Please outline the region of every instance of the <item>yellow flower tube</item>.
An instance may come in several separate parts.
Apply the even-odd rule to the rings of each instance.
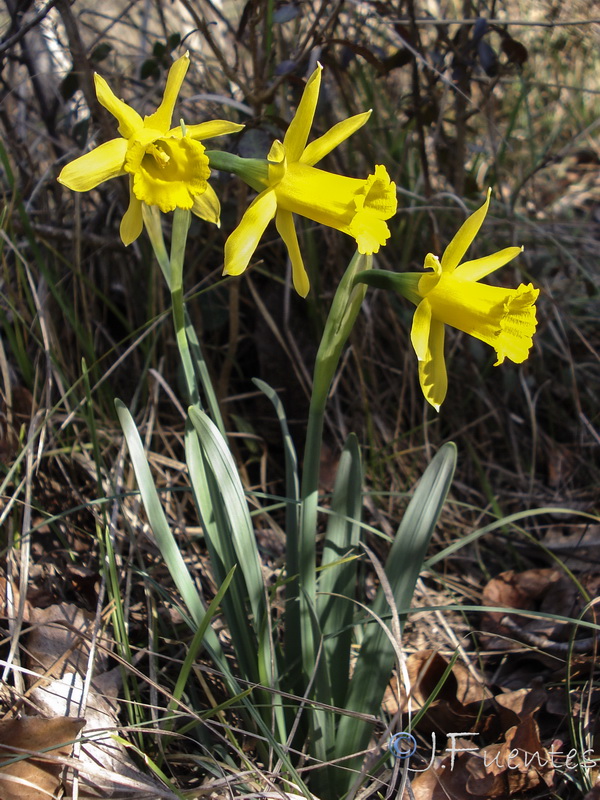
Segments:
[[[367,122],[371,111],[341,121],[322,136],[307,145],[319,94],[322,67],[319,65],[308,81],[296,113],[282,142],[275,140],[268,155],[266,174],[260,176],[261,191],[245,213],[239,225],[226,242],[224,274],[239,275],[246,269],[268,223],[274,218],[291,260],[294,288],[303,297],[309,292],[309,281],[301,256],[292,214],[297,214],[341,231],[353,237],[361,254],[376,254],[391,234],[385,221],[395,214],[397,206],[396,190],[384,166],[376,166],[374,174],[363,180],[336,175],[316,168],[315,164]],[[244,178],[244,159],[236,159],[235,171]],[[253,173],[248,176],[250,185],[257,186],[256,165],[252,162]]]
[[[82,192],[91,190],[106,180],[126,174],[130,175],[130,204],[121,222],[120,233],[123,243],[128,245],[137,239],[143,229],[142,204],[156,206],[164,213],[178,208],[187,209],[206,220],[219,225],[220,205],[214,191],[207,182],[210,170],[204,147],[200,141],[240,130],[244,126],[223,120],[216,120],[204,123],[171,129],[171,122],[176,101],[190,62],[188,53],[173,63],[168,75],[163,99],[158,109],[153,114],[143,118],[131,107],[116,97],[104,79],[96,74],[94,78],[98,100],[118,121],[118,131],[122,137],[103,144],[65,166],[58,177],[59,182],[74,191]]]

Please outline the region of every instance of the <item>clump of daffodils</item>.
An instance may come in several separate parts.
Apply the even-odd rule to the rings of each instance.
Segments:
[[[246,269],[268,224],[273,218],[291,259],[294,289],[304,297],[310,288],[295,229],[294,213],[353,236],[360,254],[375,254],[391,235],[386,222],[397,212],[396,188],[383,165],[377,165],[367,179],[356,179],[318,169],[318,162],[368,121],[370,111],[342,120],[318,139],[308,142],[320,91],[322,67],[318,65],[306,84],[299,106],[282,141],[274,140],[266,159],[245,159],[219,151],[206,152],[202,141],[241,130],[243,126],[223,119],[171,128],[175,104],[190,62],[187,52],[170,67],[162,103],[154,113],[144,117],[116,96],[102,77],[94,75],[98,100],[117,120],[120,137],[102,144],[64,167],[57,180],[75,191],[85,192],[114,177],[128,175],[131,201],[120,225],[120,237],[127,246],[139,236],[144,225],[143,205],[165,212],[186,208],[209,222],[219,224],[220,203],[208,180],[212,166],[236,173],[259,193],[225,243],[224,274],[239,275]],[[428,253],[423,264],[426,272],[397,274],[375,270],[363,273],[356,280],[397,291],[416,304],[410,338],[417,357],[420,383],[425,399],[438,411],[445,398],[448,382],[444,353],[445,325],[450,325],[487,343],[496,350],[496,366],[507,358],[519,364],[528,357],[537,323],[535,304],[540,291],[527,283],[510,290],[481,283],[481,279],[508,263],[523,250],[519,247],[509,247],[488,256],[460,263],[489,212],[490,191],[483,205],[464,222],[441,257]]]

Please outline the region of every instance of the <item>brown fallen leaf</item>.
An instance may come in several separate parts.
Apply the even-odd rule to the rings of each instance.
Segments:
[[[422,734],[443,732],[448,738],[446,749],[413,779],[411,786],[415,800],[490,800],[506,798],[546,785],[552,787],[554,779],[554,765],[552,756],[542,744],[538,726],[534,718],[546,702],[547,694],[540,686],[492,695],[473,674],[457,661],[448,672],[449,661],[433,651],[422,651],[407,657],[407,667],[411,688],[412,706],[414,711],[427,706],[427,710],[416,726],[416,731]],[[406,713],[408,702],[404,695],[401,699],[401,710]],[[467,734],[449,733],[471,731],[471,739],[464,738]]]
[[[488,612],[483,615],[481,627],[489,635],[482,635],[482,643],[486,649],[510,650],[521,647],[521,642],[532,645],[531,654],[544,661],[543,649],[550,649],[552,643],[566,643],[572,633],[572,626],[552,618],[556,616],[569,616],[577,618],[585,605],[577,589],[564,573],[556,569],[544,568],[527,570],[521,573],[511,570],[502,573],[488,582],[483,591],[482,604],[486,606],[496,606],[527,611],[545,612],[548,616],[527,617],[526,615],[501,611]]]
[[[113,737],[118,734],[121,726],[118,717],[118,703],[108,695],[99,693],[93,681],[92,687],[87,694],[85,708],[81,708],[84,691],[83,677],[75,673],[65,673],[62,678],[31,690],[30,697],[40,711],[45,714],[81,716],[83,742],[78,755],[78,769],[86,785],[87,794],[92,796],[109,797],[120,788],[123,794],[123,786],[128,786],[133,780],[151,787],[154,783],[152,778],[138,770],[122,744]],[[98,683],[108,683],[111,674],[107,673],[98,679]],[[118,668],[113,671],[115,679],[121,675]],[[115,776],[124,778],[121,783]]]
[[[541,709],[547,701],[547,693],[540,687],[532,687],[501,693],[495,696],[495,702],[497,707],[497,711],[501,722],[502,730],[507,730],[535,713]]]
[[[27,651],[29,658],[29,668],[36,672],[43,673],[50,669],[62,658],[59,671],[55,677],[60,677],[67,669],[86,675],[89,656],[89,641],[91,637],[94,623],[94,615],[79,608],[72,604],[62,603],[43,608],[31,608],[29,618],[32,628],[27,637]],[[105,671],[107,659],[104,647],[97,649],[95,656],[95,670],[101,672]]]
[[[496,775],[505,774],[510,794],[536,788],[543,780],[548,786],[552,785],[554,773],[554,766],[552,758],[548,750],[541,745],[539,729],[532,715],[528,715],[518,724],[506,731],[505,740],[492,756],[492,748],[484,748],[486,766],[489,772]]]
[[[599,780],[585,796],[584,800],[600,800],[600,782]]]
[[[463,664],[455,662],[444,680],[444,674],[448,667],[448,661],[433,650],[423,650],[409,656],[406,663],[411,689],[411,705],[414,713],[427,705],[427,711],[421,719],[418,728],[421,733],[440,732],[445,734],[449,731],[468,731],[485,726],[490,717],[480,712],[490,705],[492,696],[472,672]],[[406,713],[408,708],[408,698],[403,690],[399,707],[402,713]],[[432,702],[431,697],[437,691],[435,698]]]
[[[491,777],[486,786],[486,794],[480,795],[474,794],[467,789],[467,784],[472,775],[467,768],[468,754],[461,753],[452,760],[452,755],[440,760],[432,768],[420,773],[411,783],[411,789],[415,800],[484,800],[491,800],[497,797],[502,797],[505,790],[504,780]],[[456,739],[456,747],[467,746],[462,740]],[[402,800],[410,800],[410,793],[406,790]],[[468,746],[472,746],[473,742],[469,742]]]
[[[505,775],[500,771],[495,773],[487,767],[486,756],[491,760],[497,752],[501,752],[502,744],[483,749],[482,753],[473,754],[474,757],[464,757],[464,768],[468,776],[465,786],[470,796],[481,798],[493,798],[505,796],[507,791]]]
[[[543,782],[548,788],[554,784],[554,766],[550,753],[541,744],[538,727],[531,715],[508,730],[502,742],[477,749],[474,741],[455,738],[446,750],[451,750],[451,755],[443,759],[436,759],[432,767],[419,774],[412,782],[411,787],[415,800],[491,800],[511,797],[538,788]],[[406,792],[402,800],[409,800]]]
[[[6,578],[0,575],[0,617],[5,617],[7,614],[7,595],[8,587]]]
[[[23,717],[18,719],[0,721],[0,797],[4,800],[40,800],[47,795],[55,796],[60,784],[60,775],[64,766],[51,758],[58,756],[63,757],[69,756],[75,739],[85,723],[83,719],[64,717],[57,717],[50,719],[31,717]],[[12,760],[25,753],[32,754],[17,761]]]
[[[15,617],[18,611],[20,598],[18,582],[10,581],[10,587],[5,576],[0,576],[0,617]],[[31,608],[30,604],[26,598],[24,603],[23,612],[23,619],[25,622],[29,621],[29,616]]]

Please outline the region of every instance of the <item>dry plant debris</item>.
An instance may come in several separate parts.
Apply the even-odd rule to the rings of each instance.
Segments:
[[[70,755],[75,740],[86,723],[84,719],[65,716],[46,719],[34,717],[25,717],[0,721],[0,796],[5,800],[39,800],[42,796],[55,796],[61,783],[61,774],[63,770],[63,759]]]
[[[34,709],[39,716],[21,716],[0,722],[2,764],[21,755],[21,760],[2,766],[0,777],[9,787],[2,800],[38,799],[46,791],[53,796],[61,785],[70,791],[75,773],[85,790],[85,796],[109,798],[118,793],[119,798],[138,798],[149,791],[155,797],[171,797],[171,794],[135,766],[123,744],[115,738],[122,726],[119,720],[120,705],[116,699],[122,687],[120,667],[107,671],[108,657],[113,646],[107,632],[93,638],[94,616],[70,603],[54,604],[45,608],[36,607],[28,600],[24,603],[23,623],[28,626],[24,639],[23,653],[29,687],[22,699],[25,708]],[[6,601],[0,604],[0,615],[6,616]],[[1,586],[6,590],[6,579],[1,579]],[[90,682],[85,679],[90,673],[94,676]],[[12,594],[18,600],[18,591]]]
[[[38,409],[47,414],[33,485],[34,526],[57,513],[67,517],[32,533],[29,587],[19,646],[20,663],[35,673],[20,697],[12,681],[0,687],[2,707],[26,716],[7,720],[22,737],[26,725],[47,726],[47,743],[62,743],[49,729],[63,720],[72,741],[81,717],[96,741],[82,745],[94,755],[101,791],[141,796],[149,782],[109,734],[124,729],[122,695],[107,662],[111,636],[105,631],[89,653],[95,618],[81,607],[95,608],[99,572],[97,475],[110,495],[119,469],[118,440],[110,410],[113,393],[146,395],[147,353],[168,353],[174,343],[161,337],[137,338],[147,299],[157,317],[169,311],[144,253],[118,246],[115,233],[126,185],[101,190],[78,206],[56,189],[55,176],[67,157],[115,134],[94,106],[92,71],[111,73],[125,98],[151,104],[170,61],[171,32],[181,29],[200,64],[185,107],[221,108],[218,97],[249,105],[250,132],[243,145],[278,130],[301,87],[309,50],[323,59],[331,78],[322,129],[341,102],[350,109],[370,91],[378,132],[340,160],[350,163],[381,150],[392,158],[405,196],[397,222],[399,247],[380,257],[395,267],[422,263],[423,251],[455,224],[461,185],[475,194],[493,180],[507,210],[497,207],[494,238],[507,230],[526,245],[524,268],[545,294],[536,357],[521,376],[491,376],[477,348],[453,337],[454,404],[442,419],[427,422],[424,447],[422,407],[405,353],[406,323],[382,296],[373,296],[335,388],[321,489],[331,490],[340,442],[351,429],[368,445],[365,463],[376,527],[392,535],[403,508],[402,494],[413,483],[429,448],[457,436],[463,451],[453,497],[476,507],[472,514],[446,509],[442,545],[474,528],[478,514],[498,499],[504,512],[551,504],[592,511],[598,502],[598,332],[599,152],[597,139],[598,31],[593,0],[496,3],[497,13],[528,24],[486,28],[485,47],[463,65],[468,30],[450,21],[456,6],[431,2],[416,5],[431,18],[418,26],[396,21],[407,3],[277,3],[273,36],[276,65],[294,71],[271,78],[269,54],[259,52],[265,3],[114,3],[100,10],[85,2],[30,3],[24,0],[2,16],[1,140],[16,176],[14,189],[2,174],[2,227],[0,461],[10,469],[25,447],[24,433]],[[543,755],[567,734],[567,720],[576,719],[591,743],[600,704],[596,688],[596,641],[592,631],[555,620],[555,615],[577,617],[598,594],[598,525],[551,525],[540,536],[540,543],[576,573],[581,589],[532,547],[512,571],[496,547],[445,563],[444,576],[478,589],[487,581],[481,604],[516,610],[456,620],[455,612],[443,612],[480,671],[456,661],[434,701],[428,702],[448,664],[428,610],[419,612],[428,635],[416,637],[410,621],[405,646],[419,650],[408,658],[414,712],[428,706],[418,729],[425,737],[450,725],[480,734],[468,743],[478,749],[458,756],[452,771],[443,757],[412,784],[416,800],[584,796],[579,788],[560,783],[564,760],[553,770],[526,766],[525,752]],[[258,373],[281,389],[295,436],[304,412],[303,392],[290,376],[312,362],[313,330],[344,256],[332,236],[303,231],[319,257],[320,295],[310,313],[282,301],[282,287],[255,270],[256,292],[275,311],[269,328],[250,294],[251,284],[229,284],[190,302],[191,313],[200,318],[230,420],[250,421],[263,440],[259,482],[264,492],[279,493],[280,475],[265,477],[280,436],[264,434],[267,416],[247,394],[249,379]],[[134,589],[127,622],[138,646],[150,625],[148,610],[155,602],[163,626],[156,660],[187,644],[177,607],[154,587],[173,592],[134,497],[127,500],[111,536],[120,560],[117,593]],[[174,464],[160,470],[165,502],[209,599],[215,589],[189,498],[174,491],[181,487],[179,424],[170,401],[157,390],[142,412],[153,469],[172,456]],[[0,529],[13,577],[27,529],[18,537],[23,500],[18,469],[0,504],[15,503]],[[41,768],[32,797],[59,788],[53,768],[71,750],[61,748],[14,764]],[[92,459],[79,368],[83,355],[92,366],[91,410],[97,421],[102,464]],[[189,285],[207,280],[219,239],[195,237]],[[282,554],[276,524],[257,534],[279,569]],[[168,386],[178,386],[171,359],[152,359],[151,372]],[[468,109],[441,73],[452,59],[469,100]],[[223,180],[223,209],[231,221],[244,198]],[[0,796],[22,800],[25,787],[7,779],[17,773],[1,772]],[[405,713],[407,699],[395,691],[395,680],[384,711]],[[257,459],[240,444],[236,455],[247,460],[248,486],[255,482]],[[280,268],[281,250],[262,248],[263,269]],[[25,267],[41,301],[35,309],[26,281],[18,276]],[[78,459],[87,464],[87,483],[71,469]],[[370,408],[368,429],[360,428],[357,409]],[[48,324],[49,348],[41,347],[40,319]],[[132,768],[130,789],[112,779]],[[65,318],[65,307],[82,326],[75,332]],[[516,748],[513,770],[498,766]],[[391,493],[385,514],[377,492]],[[585,800],[600,800],[599,782]],[[282,355],[279,338],[296,348]],[[37,248],[49,273],[38,271]],[[130,571],[143,560],[146,576]],[[456,604],[444,597],[427,605]],[[232,794],[224,781],[217,795]],[[579,15],[584,25],[565,25]],[[595,622],[592,608],[581,619]]]
[[[409,656],[406,665],[411,687],[410,698],[413,713],[425,711],[412,729],[432,750],[431,758],[423,769],[423,763],[415,767],[419,773],[410,784],[416,800],[461,800],[510,797],[530,790],[557,789],[557,777],[578,769],[583,760],[588,768],[593,765],[591,749],[581,752],[566,745],[570,737],[569,726],[562,709],[554,718],[548,694],[540,687],[511,691],[491,690],[474,681],[472,671],[456,662],[444,679],[449,663],[434,651],[423,651]],[[404,725],[408,725],[407,713],[409,698],[404,694],[401,709],[405,715]],[[550,732],[562,729],[563,738],[556,737]],[[443,755],[435,756],[436,746],[442,749]],[[545,730],[544,736],[539,732],[542,723]],[[570,711],[575,716],[577,708]]]
[[[483,606],[519,609],[519,614],[491,611],[486,613],[482,620],[482,628],[488,635],[482,637],[482,644],[486,649],[507,650],[518,648],[524,643],[532,646],[531,654],[535,657],[546,661],[558,653],[567,654],[571,649],[574,653],[592,654],[594,639],[588,628],[580,627],[573,641],[573,624],[564,622],[560,617],[567,617],[595,622],[593,607],[588,609],[579,587],[561,570],[553,568],[535,568],[519,573],[510,569],[488,582],[483,591]],[[521,613],[528,610],[536,612],[540,615],[527,617]],[[586,583],[591,586],[598,583],[588,574]]]

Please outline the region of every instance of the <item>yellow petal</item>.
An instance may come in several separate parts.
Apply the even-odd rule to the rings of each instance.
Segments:
[[[245,270],[270,220],[274,217],[277,210],[277,202],[274,190],[269,189],[257,196],[243,216],[238,226],[229,237],[226,242],[225,247],[224,274],[239,275]]]
[[[124,163],[127,147],[126,139],[118,138],[105,143],[70,163],[65,166],[58,177],[58,181],[73,191],[84,192],[94,188],[102,182],[118,176],[124,174]]]
[[[306,85],[295,115],[291,122],[285,135],[283,142],[289,162],[298,161],[305,147],[313,120],[319,95],[322,67],[319,63],[316,69],[311,76]]]
[[[523,251],[523,247],[509,247],[488,256],[463,263],[458,266],[455,271],[455,276],[464,280],[477,281],[506,264],[512,260]]]
[[[130,138],[137,130],[143,127],[143,121],[140,115],[132,108],[123,101],[117,98],[108,85],[104,78],[95,73],[94,77],[95,87],[98,100],[119,122],[118,130],[121,135],[126,139]]]
[[[275,174],[278,164],[272,160],[274,143],[270,153],[269,182],[273,186],[278,178],[276,188],[279,206],[284,209],[337,229],[348,229],[356,212],[356,204],[355,199],[359,193],[363,192],[365,181],[350,178],[325,171],[299,163],[288,163],[283,175]]]
[[[130,202],[127,210],[121,221],[120,228],[120,235],[123,243],[127,246],[137,239],[140,235],[143,228],[142,203],[134,195],[130,190]]]
[[[202,144],[187,137],[181,139],[169,138],[159,139],[148,145],[140,162],[136,148],[129,147],[125,168],[133,174],[133,191],[136,197],[148,205],[156,205],[165,213],[176,208],[191,209],[196,196],[205,193],[210,172],[207,158]]]
[[[195,215],[204,220],[215,224],[220,228],[220,202],[213,188],[208,183],[206,189],[203,193],[194,197],[192,211]]]
[[[282,181],[286,174],[287,170],[287,161],[285,148],[279,140],[274,140],[267,156],[268,168],[268,182],[270,187],[275,187]]]
[[[292,266],[292,272],[293,284],[296,291],[301,297],[306,297],[310,288],[310,284],[306,270],[304,266],[298,243],[298,241],[292,214],[286,211],[278,210],[276,217],[276,227],[287,248]]]
[[[491,189],[489,189],[486,200],[480,208],[468,217],[445,250],[441,260],[441,265],[443,272],[451,272],[456,268],[477,234],[486,216],[489,206],[491,194]]]
[[[411,342],[415,351],[419,361],[423,361],[426,359],[429,347],[429,340],[432,318],[432,311],[431,306],[428,300],[424,299],[417,307],[414,313],[411,331]]]
[[[158,129],[163,135],[167,134],[171,125],[171,121],[175,104],[190,62],[189,54],[187,52],[173,63],[169,71],[163,98],[159,107],[152,115],[145,117],[144,122],[144,127],[154,128]]]
[[[192,139],[203,140],[234,133],[241,131],[245,127],[243,125],[224,120],[211,120],[209,121],[193,125],[186,125],[186,135]],[[169,135],[179,137],[183,134],[180,126],[169,131]]]
[[[313,166],[342,142],[351,136],[367,122],[371,114],[371,110],[354,116],[338,123],[330,129],[327,133],[311,142],[304,150],[300,158],[301,162],[308,165]]]
[[[448,383],[444,352],[445,329],[443,324],[433,319],[431,324],[427,351],[423,360],[418,363],[420,385],[426,400],[438,411],[446,396]]]

